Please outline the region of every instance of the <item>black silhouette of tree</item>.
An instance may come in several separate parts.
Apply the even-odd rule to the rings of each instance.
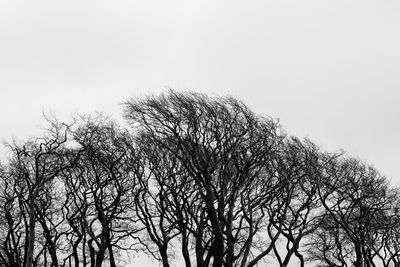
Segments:
[[[267,261],[275,261],[274,265],[287,266],[296,259],[302,267],[307,263],[319,266],[389,267],[400,265],[400,191],[374,168],[359,160],[341,153],[322,152],[313,142],[285,135],[277,121],[267,117],[256,115],[243,103],[231,97],[212,97],[192,92],[177,92],[172,90],[163,94],[140,99],[132,99],[124,103],[124,116],[130,127],[125,129],[103,115],[83,116],[71,124],[60,123],[54,118],[46,118],[49,127],[41,137],[7,144],[10,152],[7,162],[0,164],[0,265],[6,267],[65,266],[121,266],[133,252],[144,252],[167,267],[182,259],[186,267],[228,266],[253,267]]]
[[[360,266],[374,266],[378,251],[377,247],[378,237],[387,231],[388,226],[384,218],[389,218],[393,215],[391,205],[397,198],[397,190],[390,190],[387,180],[372,167],[356,159],[348,157],[341,157],[327,164],[324,173],[320,177],[318,185],[318,193],[322,204],[325,209],[327,215],[316,235],[313,242],[315,251],[313,257],[325,262],[328,266]]]
[[[200,189],[200,196],[205,208],[204,214],[207,224],[207,231],[211,238],[197,242],[196,252],[204,252],[206,247],[208,254],[205,259],[198,256],[198,265],[203,260],[202,266],[209,263],[212,257],[213,266],[232,266],[234,262],[241,258],[245,263],[248,259],[242,257],[247,249],[240,249],[244,246],[251,247],[255,232],[260,230],[259,226],[255,227],[249,226],[245,216],[266,217],[254,205],[268,202],[272,195],[272,189],[276,182],[273,170],[274,166],[273,162],[283,138],[280,134],[277,123],[269,119],[256,116],[243,104],[232,98],[212,99],[200,94],[192,93],[178,93],[172,91],[168,94],[137,101],[131,100],[126,103],[125,116],[131,123],[155,142],[176,157],[186,174],[190,176],[196,188]],[[246,201],[243,196],[247,196],[247,204],[248,210],[239,202],[242,195],[242,202]],[[198,234],[205,231],[199,228]],[[248,211],[255,215],[244,214]],[[202,235],[198,239],[204,239]]]
[[[65,215],[70,227],[70,235],[69,239],[73,248],[70,257],[77,267],[79,263],[78,248],[81,246],[83,261],[97,267],[101,266],[107,256],[110,266],[117,266],[118,253],[129,249],[130,245],[126,242],[131,236],[130,228],[131,214],[127,211],[134,203],[131,190],[135,182],[133,178],[130,157],[131,138],[129,134],[121,129],[114,123],[101,116],[96,118],[84,118],[83,124],[73,132],[74,139],[82,147],[83,151],[79,163],[75,169],[65,172],[64,179],[67,191],[67,198],[64,204]]]
[[[5,183],[9,186],[13,185],[15,196],[5,195],[11,199],[15,199],[9,204],[18,202],[18,211],[23,219],[24,231],[24,237],[19,236],[16,240],[21,241],[23,237],[24,247],[22,251],[14,246],[14,254],[16,259],[25,266],[30,267],[47,261],[47,257],[42,255],[49,253],[53,266],[57,266],[57,256],[55,252],[56,240],[49,236],[53,234],[55,225],[49,225],[49,216],[56,216],[48,206],[53,198],[49,193],[51,192],[56,179],[64,171],[74,166],[79,158],[79,154],[71,154],[67,147],[69,130],[70,126],[51,119],[47,119],[50,126],[43,137],[33,139],[21,144],[14,143],[9,145],[12,153],[11,158],[9,163],[7,179]],[[14,218],[8,223],[12,222],[21,225],[18,218]],[[9,225],[10,234],[11,236],[16,234],[11,225]],[[43,208],[48,209],[45,216]],[[39,225],[45,228],[40,228],[38,224],[38,218],[40,218]],[[42,236],[36,234],[42,232]],[[18,242],[13,244],[18,246]]]

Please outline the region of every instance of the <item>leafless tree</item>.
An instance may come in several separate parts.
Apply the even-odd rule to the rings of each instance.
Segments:
[[[73,132],[74,139],[83,149],[79,164],[73,173],[66,173],[65,179],[67,186],[68,201],[66,203],[65,208],[68,221],[75,237],[72,254],[76,267],[78,264],[77,249],[80,241],[84,242],[83,247],[88,246],[90,262],[91,266],[100,267],[107,256],[110,266],[116,266],[117,262],[115,254],[130,247],[125,241],[131,236],[128,230],[132,214],[128,214],[128,208],[134,204],[131,190],[134,182],[129,154],[130,154],[130,135],[122,130],[114,123],[101,116],[94,118],[89,117],[83,119],[83,124]],[[88,262],[85,258],[84,264]]]
[[[187,267],[228,266],[252,267],[275,259],[275,265],[286,266],[296,257],[302,267],[308,261],[322,266],[391,267],[400,265],[400,193],[374,168],[357,159],[338,153],[322,152],[312,141],[286,136],[277,121],[254,113],[240,101],[231,97],[212,97],[192,92],[177,92],[172,90],[161,95],[129,100],[125,104],[124,115],[130,126],[127,130],[102,115],[81,117],[72,125],[58,123],[56,119],[47,119],[49,127],[43,136],[20,143],[14,142],[8,146],[11,153],[8,161],[0,166],[0,265],[8,267],[59,266],[93,266],[119,266],[132,251],[144,252],[169,267],[180,257]]]
[[[200,195],[205,206],[205,213],[212,238],[209,245],[209,254],[212,258],[213,266],[232,266],[235,261],[241,257],[245,250],[240,249],[240,245],[246,244],[245,235],[251,244],[254,233],[249,234],[239,197],[244,194],[256,198],[256,190],[262,188],[252,185],[263,179],[260,183],[269,184],[274,177],[272,169],[274,157],[278,147],[283,138],[280,134],[277,123],[270,119],[258,117],[240,102],[232,98],[226,98],[212,99],[200,94],[192,93],[180,93],[171,91],[158,97],[150,97],[144,100],[131,100],[126,103],[125,116],[134,127],[139,126],[139,130],[146,133],[155,142],[168,151],[177,158],[187,174],[192,177],[197,188],[201,189]],[[266,201],[259,198],[259,202]]]
[[[300,260],[300,267],[305,265],[304,253],[301,249],[301,241],[316,230],[324,216],[317,193],[317,184],[314,182],[316,177],[319,173],[319,169],[321,165],[318,147],[308,140],[302,141],[293,137],[287,140],[282,147],[282,151],[278,160],[277,173],[286,184],[277,194],[276,205],[279,207],[272,218],[272,222],[275,229],[280,231],[281,235],[280,242],[273,243],[273,250],[278,262],[280,266],[287,266],[293,254]]]
[[[10,174],[17,184],[19,190],[15,190],[18,194],[19,207],[22,212],[28,216],[25,222],[25,233],[24,266],[31,267],[39,261],[39,255],[46,252],[46,249],[51,247],[35,248],[35,244],[39,237],[35,235],[38,230],[37,219],[37,208],[41,199],[45,198],[46,188],[58,177],[61,172],[74,166],[78,158],[78,154],[71,157],[66,146],[68,142],[69,125],[63,124],[53,120],[48,120],[49,124],[49,128],[43,137],[33,139],[21,144],[15,143],[8,145],[12,152],[10,163]],[[57,265],[53,258],[53,265]],[[33,254],[37,251],[36,258]],[[52,254],[54,252],[48,251]]]
[[[0,238],[1,242],[0,247],[0,262],[2,266],[11,267],[18,267],[22,266],[24,254],[25,234],[25,223],[27,220],[27,215],[21,207],[18,196],[20,191],[18,181],[12,177],[6,167],[0,166],[0,179],[1,177],[0,186],[1,190],[0,197],[1,208],[0,219]]]
[[[391,203],[397,199],[397,193],[391,189],[386,179],[376,171],[373,167],[369,166],[357,159],[349,157],[341,157],[336,160],[330,162],[326,167],[323,174],[319,177],[318,190],[320,200],[327,214],[324,224],[321,225],[320,231],[317,231],[317,243],[320,248],[320,259],[324,261],[329,265],[335,264],[360,267],[369,266],[375,266],[375,258],[378,254],[377,244],[379,236],[388,229],[387,225],[384,218],[390,218],[392,210]]]

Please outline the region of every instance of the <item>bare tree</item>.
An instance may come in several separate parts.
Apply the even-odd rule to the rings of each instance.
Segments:
[[[11,152],[8,162],[0,165],[0,265],[8,267],[57,266],[82,266],[99,267],[105,265],[114,267],[123,263],[131,251],[142,251],[161,262],[164,267],[169,267],[180,257],[187,267],[226,266],[254,267],[273,258],[279,266],[287,266],[296,257],[302,267],[308,261],[323,266],[388,267],[400,265],[400,193],[374,168],[357,159],[337,153],[324,153],[310,141],[286,136],[276,120],[256,115],[243,103],[231,97],[212,98],[199,93],[170,91],[163,94],[125,102],[124,116],[132,128],[126,130],[104,116],[83,116],[72,125],[58,123],[56,119],[47,119],[49,127],[42,137],[8,145]]]
[[[75,211],[71,214],[70,223],[78,239],[83,238],[72,218],[83,220],[84,230],[88,237],[87,243],[89,250],[91,265],[100,267],[107,255],[111,266],[116,266],[117,262],[115,254],[131,246],[123,243],[130,237],[127,226],[131,219],[127,209],[134,204],[131,190],[135,181],[132,174],[132,168],[129,155],[131,138],[129,134],[118,127],[115,123],[111,122],[101,116],[97,118],[84,118],[84,123],[74,131],[74,138],[83,149],[80,165],[75,177],[76,181],[69,181],[69,188],[73,189],[77,185],[84,187],[77,192],[78,196],[70,197],[72,201],[78,200],[85,201],[78,204],[86,210],[84,214]],[[69,191],[72,196],[74,192]]]
[[[26,223],[24,260],[24,266],[29,267],[33,266],[37,225],[37,220],[36,213],[39,200],[46,191],[46,186],[59,176],[59,174],[65,170],[73,167],[78,159],[78,155],[71,157],[66,146],[68,141],[69,125],[63,124],[53,120],[48,120],[49,124],[49,128],[43,137],[33,139],[20,145],[16,143],[9,145],[12,152],[12,157],[10,161],[10,172],[14,179],[17,180],[18,185],[21,190],[18,196],[21,210],[28,215]],[[37,250],[39,255],[44,252],[42,248]]]
[[[323,174],[319,177],[318,190],[319,198],[325,209],[327,214],[325,223],[321,227],[321,231],[317,231],[317,244],[324,248],[320,255],[320,259],[328,263],[337,261],[336,265],[350,265],[354,263],[355,267],[375,266],[374,259],[377,255],[375,247],[379,233],[387,227],[382,219],[389,216],[391,209],[389,208],[391,203],[396,200],[396,194],[390,188],[386,179],[382,176],[373,168],[354,158],[345,158],[341,157],[327,165]]]
[[[25,223],[27,220],[27,215],[23,209],[21,209],[19,194],[20,190],[18,182],[10,173],[7,167],[0,166],[0,186],[1,190],[0,197],[1,208],[0,219],[0,242],[1,240],[0,249],[0,262],[2,266],[11,267],[18,267],[22,266],[24,254],[25,234]]]
[[[176,157],[184,169],[201,191],[201,196],[206,208],[205,214],[208,222],[212,237],[209,247],[209,251],[212,258],[213,266],[231,266],[241,256],[234,254],[245,252],[238,247],[238,238],[243,239],[246,231],[248,239],[252,237],[247,231],[248,227],[242,224],[245,222],[238,198],[244,192],[253,187],[252,183],[262,176],[264,180],[272,179],[272,171],[268,170],[278,146],[282,139],[278,132],[278,125],[274,121],[254,115],[248,108],[238,101],[232,98],[211,99],[203,95],[194,93],[189,94],[172,92],[158,97],[150,97],[141,101],[130,100],[126,104],[125,116],[133,126],[137,125],[158,144],[166,149]]]
[[[133,209],[143,229],[141,237],[139,237],[139,241],[144,248],[145,246],[145,252],[149,254],[156,259],[161,261],[164,267],[170,266],[170,262],[168,249],[171,244],[171,240],[180,234],[177,230],[173,206],[170,200],[172,196],[182,185],[177,184],[171,185],[175,181],[179,180],[180,173],[179,166],[176,159],[166,150],[162,147],[160,147],[145,136],[141,136],[137,141],[140,158],[139,164],[136,169],[137,186],[134,190],[134,197],[135,203]]]
[[[294,255],[300,260],[300,266],[304,266],[305,262],[304,256],[301,247],[301,241],[316,230],[324,216],[317,193],[317,184],[314,182],[316,177],[319,173],[319,169],[321,165],[318,147],[308,140],[302,142],[296,138],[289,138],[284,144],[278,162],[277,173],[286,184],[277,194],[276,205],[279,207],[275,213],[272,221],[273,225],[281,234],[280,242],[273,243],[273,250],[280,266],[287,266],[292,256]],[[284,249],[278,247],[283,244]]]

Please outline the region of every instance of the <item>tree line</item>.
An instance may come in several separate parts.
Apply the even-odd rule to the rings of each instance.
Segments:
[[[193,92],[172,91],[139,99],[130,99],[124,103],[124,118],[127,123],[124,127],[102,115],[80,117],[70,124],[60,123],[54,118],[48,118],[48,128],[42,136],[8,144],[8,160],[0,166],[0,265],[6,267],[59,266],[123,266],[137,253],[144,253],[158,261],[165,267],[172,266],[180,261],[186,266],[286,266],[296,260],[300,266],[400,266],[400,232],[399,191],[373,167],[358,159],[341,152],[330,153],[322,150],[312,142],[287,135],[276,120],[256,114],[240,101],[231,97],[213,97]]]

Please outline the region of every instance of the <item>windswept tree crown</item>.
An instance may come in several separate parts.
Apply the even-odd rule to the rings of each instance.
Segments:
[[[120,266],[129,262],[129,257],[136,253],[144,253],[160,262],[165,267],[181,263],[187,266],[258,266],[267,262],[281,267],[295,261],[301,266],[400,266],[400,235],[399,192],[373,167],[344,153],[331,153],[323,151],[311,141],[287,135],[277,121],[267,116],[257,115],[242,102],[232,97],[212,97],[194,92],[180,92],[171,90],[162,94],[127,100],[124,104],[124,116],[129,126],[124,128],[102,115],[81,117],[72,124],[59,123],[54,119],[48,119],[49,127],[43,137],[33,138],[25,142],[9,144],[10,152],[9,161],[0,166],[0,265],[9,267],[26,266]]]

